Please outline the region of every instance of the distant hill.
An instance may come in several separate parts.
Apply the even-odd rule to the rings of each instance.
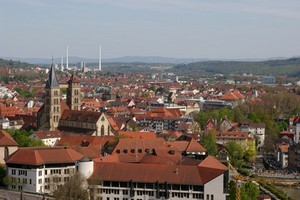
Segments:
[[[150,56],[125,56],[123,57],[104,59],[101,61],[104,63],[136,63],[134,62],[143,63],[170,63],[174,64],[187,63],[202,61],[208,60],[209,59],[191,58],[172,58],[168,57]],[[35,64],[51,64],[53,59],[49,58],[25,58],[9,57],[5,59],[11,59],[17,61],[21,60],[19,61]],[[70,56],[69,59],[69,63],[73,63],[74,64],[82,62],[91,63],[98,63],[98,58],[86,58],[74,56]],[[57,64],[61,64],[61,58],[54,58],[53,62]],[[66,63],[66,59],[64,56],[64,64]]]
[[[35,65],[24,62],[10,60],[2,59],[0,57],[0,67],[4,67],[19,68],[28,68],[33,66]]]
[[[173,72],[180,73],[197,73],[220,74],[237,74],[248,73],[264,75],[286,75],[292,77],[296,77],[300,76],[300,58],[288,58],[290,59],[279,60],[257,61],[209,61],[197,62],[186,64],[180,64],[175,66],[169,70]]]

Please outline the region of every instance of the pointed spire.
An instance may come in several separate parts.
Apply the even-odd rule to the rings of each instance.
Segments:
[[[56,78],[55,69],[55,64],[54,66],[53,61],[50,69],[49,74],[49,75],[48,79],[46,83],[46,87],[44,88],[59,88],[59,85]]]

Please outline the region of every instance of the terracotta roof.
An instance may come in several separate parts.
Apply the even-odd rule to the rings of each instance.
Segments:
[[[90,145],[98,145],[98,146],[106,144],[109,141],[114,141],[114,137],[112,136],[99,137],[97,136],[62,136],[59,142],[58,141],[58,146],[66,146],[64,145],[73,146],[82,146],[83,143],[88,143],[88,147]]]
[[[227,169],[225,166],[221,167],[221,163],[219,166],[216,162],[220,162],[215,159],[214,160],[209,157],[203,161],[198,165],[179,165],[157,164],[131,163],[117,163],[99,162],[95,163],[94,172],[90,178],[91,180],[112,181],[120,181],[129,182],[129,181],[145,183],[153,183],[157,182],[162,183],[167,182],[171,184],[201,185],[205,184],[224,173]],[[204,161],[207,159],[209,161]]]
[[[99,119],[101,115],[101,113],[100,112],[86,111],[68,110],[64,110],[63,114],[62,115],[60,120],[71,121],[85,122],[90,123],[96,123]]]
[[[11,164],[37,165],[50,164],[70,163],[74,163],[79,160],[83,157],[83,155],[70,148],[55,148],[35,147],[33,148],[21,148],[12,154],[7,158],[6,163]]]
[[[176,147],[175,148],[179,150],[177,151],[194,152],[206,152],[206,150],[203,146],[193,139],[189,140],[191,141],[179,141],[169,142],[169,143],[172,147]]]
[[[40,139],[55,138],[60,138],[62,135],[63,134],[59,131],[39,131],[35,133],[34,134]]]
[[[118,134],[121,135],[125,135],[129,137],[130,138],[135,138],[148,139],[152,139],[156,138],[156,133],[154,132],[141,132],[125,131],[118,131]]]
[[[12,138],[12,136],[5,131],[4,130],[0,130],[0,146],[18,146],[17,142]]]
[[[166,143],[164,139],[163,138],[147,139],[141,139],[135,138],[137,139],[131,138],[121,138],[113,150],[112,153],[113,154],[118,153],[115,151],[120,150],[120,154],[124,154],[124,150],[128,151],[127,152],[126,154],[133,154],[140,149],[141,149],[143,153],[148,149],[151,153],[152,149],[158,148],[164,146],[166,146]],[[131,150],[134,150],[134,153],[131,152]]]

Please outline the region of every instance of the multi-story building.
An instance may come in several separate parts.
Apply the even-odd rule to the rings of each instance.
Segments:
[[[7,175],[10,180],[8,186],[9,189],[16,190],[22,190],[27,192],[40,193],[52,193],[55,189],[69,180],[69,177],[73,175],[76,171],[76,162],[80,160],[83,156],[79,153],[72,149],[66,148],[55,148],[43,147],[39,148],[36,147],[32,148],[20,148],[10,156],[6,159],[7,171]]]
[[[62,135],[60,131],[38,131],[29,136],[29,137],[35,140],[40,140],[47,146],[48,146],[52,147],[56,145],[60,139]]]
[[[257,142],[257,148],[259,148],[263,146],[264,145],[265,137],[265,124],[263,123],[250,123],[250,122],[246,120],[239,122],[239,128],[241,132],[248,132],[250,133],[256,138]]]
[[[157,133],[161,133],[164,130],[175,130],[178,126],[179,121],[181,116],[183,115],[179,109],[167,109],[163,107],[157,107],[156,109],[149,111],[148,111],[144,114],[139,114],[135,115],[137,123],[140,126],[148,127],[148,126],[156,130]]]
[[[210,156],[206,157],[203,161],[197,162],[181,162],[180,164],[176,164],[170,159],[165,159],[162,157],[147,155],[148,158],[138,163],[102,162],[95,162],[94,166],[94,170],[89,180],[98,183],[90,187],[92,199],[106,199],[104,200],[121,199],[125,200],[132,199],[136,200],[165,199],[183,199],[218,200],[225,200],[227,195],[228,175],[228,169],[216,159]]]

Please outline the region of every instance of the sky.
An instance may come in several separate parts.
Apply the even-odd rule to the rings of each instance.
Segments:
[[[45,58],[66,56],[66,46],[69,46],[69,56],[77,56],[97,59],[100,43],[102,48],[102,58],[111,58],[125,56],[155,56],[183,58],[230,59],[291,57],[300,55],[300,0],[294,0],[150,0],[0,0],[0,57]]]

